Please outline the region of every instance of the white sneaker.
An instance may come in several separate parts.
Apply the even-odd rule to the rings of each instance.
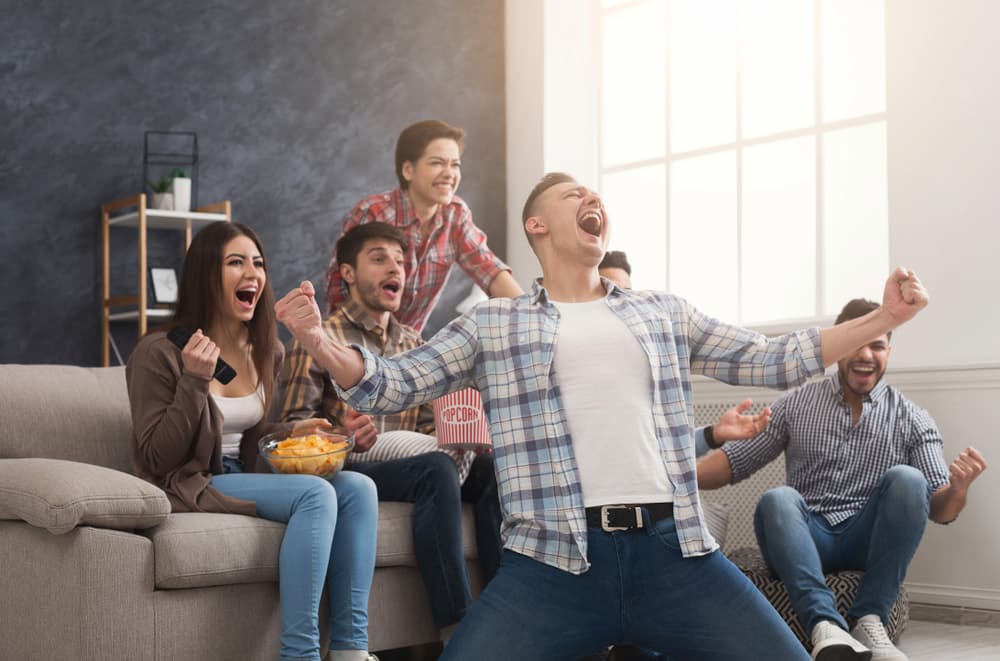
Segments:
[[[812,660],[817,661],[870,661],[872,657],[872,652],[838,625],[828,620],[823,620],[814,626],[811,635],[812,645]]]
[[[872,661],[908,661],[907,656],[894,645],[888,635],[878,615],[870,614],[860,618],[850,633],[854,638],[872,650]]]

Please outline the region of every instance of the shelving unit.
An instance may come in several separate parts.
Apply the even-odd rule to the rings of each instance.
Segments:
[[[151,308],[148,301],[147,234],[149,229],[170,229],[184,232],[184,252],[189,247],[194,232],[211,222],[222,221],[231,222],[231,202],[227,200],[187,212],[147,208],[147,195],[141,194],[114,201],[101,206],[102,256],[103,286],[101,326],[102,366],[110,365],[110,353],[113,348],[119,363],[123,361],[112,336],[110,322],[138,322],[138,332],[140,337],[146,333],[149,320],[166,319],[172,314],[172,310]],[[137,229],[138,256],[137,294],[111,298],[110,265],[110,231],[112,227]],[[113,313],[112,308],[125,308]]]

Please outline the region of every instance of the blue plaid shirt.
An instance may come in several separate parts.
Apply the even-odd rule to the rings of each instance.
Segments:
[[[421,347],[386,359],[357,346],[365,362],[364,376],[356,386],[342,393],[347,402],[358,411],[385,413],[406,409],[470,385],[481,392],[494,446],[506,548],[568,572],[583,573],[590,567],[587,558],[587,528],[578,470],[566,421],[571,412],[564,411],[553,360],[561,316],[539,282],[528,295],[485,301],[451,323]],[[674,515],[684,556],[706,555],[718,547],[705,526],[697,491],[690,375],[697,372],[728,383],[789,388],[822,371],[818,328],[771,339],[702,314],[682,298],[659,292],[623,290],[604,280],[608,308],[627,325],[649,358],[652,375],[654,424],[664,468],[674,488]],[[612,388],[616,374],[594,374]],[[630,439],[607,439],[611,442],[626,442]]]
[[[949,483],[949,471],[944,459],[942,438],[933,420],[927,411],[909,401],[897,390],[882,380],[863,398],[861,415],[855,425],[838,373],[790,392],[772,404],[772,415],[766,430],[752,439],[723,445],[722,449],[729,459],[735,482],[746,478],[785,451],[786,482],[801,494],[810,510],[822,515],[833,526],[860,512],[885,472],[896,465],[905,464],[917,468],[925,476],[932,492]]]

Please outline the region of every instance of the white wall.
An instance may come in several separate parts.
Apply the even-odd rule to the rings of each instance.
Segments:
[[[989,0],[886,0],[890,263],[916,269],[932,295],[931,307],[895,334],[889,380],[932,413],[943,433],[947,460],[967,445],[976,445],[994,465],[974,486],[970,504],[959,521],[950,526],[930,525],[909,573],[908,584],[916,601],[1000,609],[1000,523],[994,503],[1000,502],[1000,441],[991,415],[1000,405],[1000,171],[1000,41],[994,34],[1000,22],[1000,3]],[[524,285],[539,272],[520,229],[520,209],[531,186],[546,169],[565,169],[596,181],[593,149],[583,146],[588,128],[596,144],[596,49],[587,48],[581,36],[593,27],[560,30],[560,20],[582,21],[580,6],[569,0],[507,0],[508,244],[514,273]],[[595,94],[590,111],[579,100]],[[545,86],[565,84],[557,95]],[[557,21],[553,14],[575,7]],[[577,103],[574,114],[567,99]]]
[[[894,336],[893,366],[939,366],[1000,364],[1000,273],[998,255],[1000,244],[1000,71],[1000,42],[995,35],[1000,19],[1000,4],[991,0],[888,0],[886,4],[889,207],[891,262],[915,269],[931,292],[932,304],[921,316]]]
[[[595,186],[597,178],[596,133],[598,110],[598,64],[595,14],[586,8],[594,0],[508,0],[506,4],[507,190],[508,225],[507,230],[508,262],[516,279],[526,290],[541,271],[522,230],[521,213],[524,202],[533,186],[548,171],[566,171],[586,185]]]

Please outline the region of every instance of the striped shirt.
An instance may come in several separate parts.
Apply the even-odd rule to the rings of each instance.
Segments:
[[[539,282],[528,295],[483,302],[445,327],[427,343],[398,357],[383,358],[361,347],[365,371],[360,383],[342,394],[358,410],[385,412],[403,410],[464,387],[476,387],[482,396],[492,438],[504,523],[505,547],[576,575],[587,571],[587,528],[578,470],[566,421],[574,412],[564,410],[553,362],[561,315]],[[622,290],[605,279],[605,301],[612,312],[626,324],[649,358],[652,383],[654,427],[661,460],[674,490],[674,515],[684,556],[704,555],[718,548],[705,525],[697,492],[690,375],[700,373],[729,383],[789,388],[822,371],[818,328],[771,339],[705,316],[681,298],[659,292]],[[595,374],[596,378],[613,385],[615,374]],[[630,442],[619,438],[608,442]]]
[[[422,331],[442,292],[453,264],[457,264],[483,291],[488,292],[492,282],[501,272],[511,270],[488,247],[486,234],[474,224],[469,206],[456,195],[450,204],[440,206],[430,225],[430,230],[425,239],[420,230],[421,221],[411,206],[408,193],[398,189],[370,196],[362,200],[353,208],[344,222],[341,235],[359,225],[370,222],[386,222],[403,230],[410,245],[405,256],[406,281],[403,288],[401,303],[396,315],[401,323]],[[348,299],[347,291],[340,274],[334,249],[326,276],[326,300],[330,314]]]
[[[927,411],[907,400],[900,392],[881,381],[863,398],[861,415],[853,427],[851,407],[845,400],[839,374],[832,375],[808,384],[782,397],[772,405],[772,415],[766,430],[751,440],[725,444],[722,449],[729,459],[735,482],[746,478],[785,451],[786,483],[800,493],[811,511],[821,514],[832,525],[845,521],[862,509],[884,473],[894,465],[907,464],[921,471],[933,491],[948,483],[949,473],[943,454],[943,444],[939,431]]]

